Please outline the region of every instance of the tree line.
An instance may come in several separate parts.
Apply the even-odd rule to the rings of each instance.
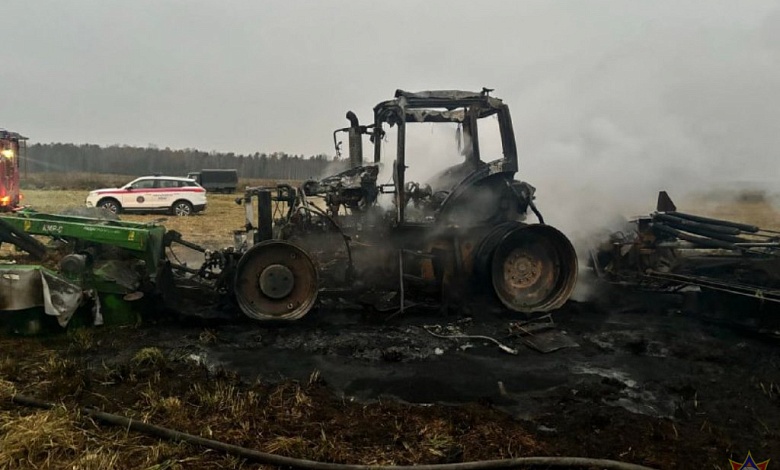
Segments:
[[[299,180],[323,177],[346,169],[348,165],[345,160],[333,159],[323,154],[311,156],[291,155],[283,152],[244,154],[213,152],[206,152],[194,149],[175,150],[168,148],[122,146],[114,145],[106,147],[90,144],[47,143],[28,145],[25,165],[28,172],[79,172],[103,174],[118,174],[140,176],[159,173],[170,176],[186,176],[187,172],[205,169],[237,169],[240,178],[253,178]]]

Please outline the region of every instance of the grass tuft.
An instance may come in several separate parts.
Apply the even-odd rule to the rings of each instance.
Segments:
[[[72,469],[85,470],[101,470],[115,468],[119,467],[120,459],[120,454],[115,451],[110,450],[100,446],[98,449],[88,449],[80,454],[80,455],[73,463]]]
[[[212,344],[217,343],[219,339],[216,332],[211,329],[204,329],[199,335],[199,342],[203,344]]]
[[[240,419],[244,418],[247,411],[257,406],[259,402],[259,397],[254,391],[240,391],[236,386],[220,381],[206,385],[196,384],[191,389],[194,403],[208,412],[217,412],[229,416],[234,419]]]
[[[39,367],[40,371],[45,375],[61,378],[72,377],[78,372],[78,368],[75,362],[69,359],[58,356],[54,354],[49,354],[44,361],[42,361]]]
[[[132,358],[132,362],[137,366],[152,366],[159,367],[165,365],[166,360],[164,355],[160,349],[155,347],[148,347],[139,350]]]
[[[73,349],[78,352],[87,352],[92,350],[96,344],[95,342],[93,329],[89,328],[79,328],[77,329],[68,331],[68,336],[70,340],[70,343]]]
[[[299,436],[288,437],[282,436],[278,436],[267,443],[263,448],[265,452],[283,455],[308,455],[313,446],[305,439]]]
[[[19,365],[18,361],[11,357],[6,357],[0,360],[0,378],[10,379],[14,380],[18,376],[19,372]]]
[[[17,468],[52,467],[62,461],[71,460],[82,446],[84,439],[83,433],[74,432],[72,428],[72,419],[64,408],[58,407],[50,410],[40,411],[11,420],[4,420],[5,424],[0,425],[0,462],[5,462],[5,468],[13,469]]]
[[[11,382],[1,379],[0,380],[0,400],[5,400],[9,399],[16,393],[16,389],[15,385]]]

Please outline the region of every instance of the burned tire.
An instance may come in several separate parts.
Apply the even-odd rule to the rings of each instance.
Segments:
[[[114,214],[119,214],[122,209],[121,204],[116,199],[110,198],[106,198],[98,201],[97,207],[105,210]]]
[[[314,306],[318,292],[318,274],[315,264],[303,249],[287,241],[269,240],[251,247],[241,258],[237,266],[234,289],[237,302],[243,313],[253,319],[264,321],[282,320],[287,321],[296,320],[304,316]]]
[[[538,224],[528,225],[517,223],[506,223],[498,226],[483,239],[477,251],[475,259],[478,277],[489,280],[489,286],[503,305],[513,311],[524,313],[547,312],[560,307],[568,300],[576,282],[578,269],[576,253],[571,243],[565,235],[551,226]]]
[[[194,209],[192,205],[188,201],[182,200],[178,200],[172,204],[171,209],[171,214],[177,216],[189,216],[194,213]]]

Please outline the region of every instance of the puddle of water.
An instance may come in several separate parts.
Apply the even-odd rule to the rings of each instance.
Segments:
[[[585,375],[591,375],[616,381],[626,386],[618,392],[619,397],[615,399],[604,398],[603,402],[609,405],[621,407],[629,412],[656,417],[672,417],[676,404],[674,400],[668,397],[663,398],[651,391],[640,387],[638,381],[632,378],[628,372],[614,368],[603,368],[590,365],[578,364],[571,368],[572,374]]]
[[[581,374],[594,375],[619,381],[629,388],[635,388],[637,384],[636,380],[632,380],[626,372],[614,369],[606,369],[582,364],[578,364],[571,367],[571,372],[575,374]]]

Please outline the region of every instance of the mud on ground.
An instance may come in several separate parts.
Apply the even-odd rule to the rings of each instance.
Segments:
[[[435,463],[523,456],[567,455],[617,459],[659,468],[730,468],[728,459],[742,461],[749,450],[758,459],[780,458],[780,348],[770,340],[667,310],[642,305],[618,310],[572,302],[555,315],[557,328],[550,338],[567,347],[545,355],[525,346],[521,338],[508,335],[509,317],[489,314],[481,318],[419,313],[381,322],[353,312],[315,311],[299,324],[265,326],[247,323],[212,325],[183,325],[168,319],[139,327],[86,329],[46,338],[3,338],[0,342],[0,458],[8,468],[256,468],[255,464],[180,444],[174,444],[98,425],[67,410],[40,411],[17,407],[6,398],[14,392],[63,403],[68,410],[87,405],[243,446],[290,456],[344,463],[387,464]],[[432,336],[429,332],[487,335],[518,351],[515,356],[482,339],[446,339]]]

